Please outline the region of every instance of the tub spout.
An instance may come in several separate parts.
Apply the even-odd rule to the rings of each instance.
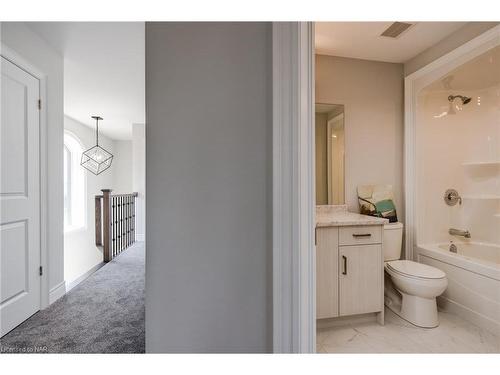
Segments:
[[[471,235],[469,231],[467,230],[461,230],[453,228],[450,228],[449,230],[449,234],[452,235],[458,236],[462,236],[466,238],[471,238]]]

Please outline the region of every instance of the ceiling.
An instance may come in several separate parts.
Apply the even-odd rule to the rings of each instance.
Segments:
[[[123,140],[132,138],[132,123],[145,123],[145,38],[143,22],[35,22],[26,24],[44,39],[64,57],[64,108],[65,114],[93,128],[95,124],[90,115],[100,115],[104,119],[100,125],[100,132],[114,139]]]
[[[370,60],[398,63],[404,63],[438,42],[466,24],[466,22],[417,22],[407,30],[394,39],[379,35],[394,22],[316,22],[315,27],[315,45],[317,54],[321,54]]]

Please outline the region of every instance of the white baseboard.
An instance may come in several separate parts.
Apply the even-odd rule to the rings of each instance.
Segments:
[[[494,333],[495,335],[500,336],[500,324],[497,322],[469,308],[458,303],[448,299],[440,295],[437,299],[437,303],[440,309],[446,312],[452,313],[486,330]]]
[[[136,241],[140,242],[144,242],[145,240],[145,235],[143,234],[136,234]]]
[[[49,305],[53,303],[61,297],[65,295],[66,291],[66,285],[65,281],[63,281],[57,285],[49,291]]]
[[[92,274],[106,264],[103,262],[101,262],[91,268],[83,274],[70,282],[66,283],[66,292],[68,292],[79,284],[86,279]]]

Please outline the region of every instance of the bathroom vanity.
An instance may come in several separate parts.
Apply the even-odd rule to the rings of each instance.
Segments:
[[[383,245],[383,229],[388,220],[380,218],[348,212],[346,205],[317,206],[315,239],[316,245],[316,311],[317,319],[324,319],[345,317],[363,314],[375,313],[378,322],[384,325],[384,268]]]

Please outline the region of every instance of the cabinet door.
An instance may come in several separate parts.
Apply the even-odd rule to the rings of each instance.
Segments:
[[[340,316],[367,313],[379,311],[382,309],[383,293],[383,285],[382,281],[383,273],[382,246],[379,244],[375,245],[349,246],[339,246],[339,294]]]
[[[338,308],[338,228],[331,228],[320,228],[316,229],[316,239],[317,243],[316,252],[316,313],[317,319],[337,317],[339,313]]]

